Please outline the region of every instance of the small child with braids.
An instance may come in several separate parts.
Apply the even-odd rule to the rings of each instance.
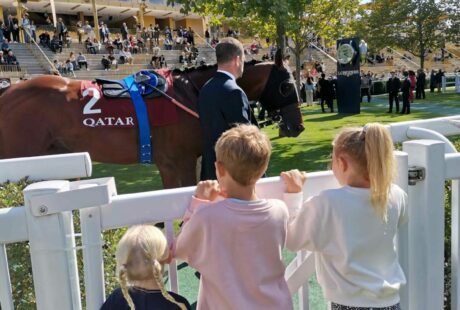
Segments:
[[[169,255],[169,250],[166,239],[162,231],[155,227],[150,225],[138,225],[129,228],[120,241],[118,245],[116,254],[117,268],[117,272],[120,284],[120,288],[114,290],[102,306],[101,310],[145,310],[149,309],[166,310],[189,310],[191,308],[187,300],[183,297],[175,293],[166,291],[164,287],[162,275],[162,266],[161,261],[167,259]]]
[[[284,198],[289,209],[290,216],[286,246],[290,251],[308,250],[315,253],[316,274],[326,299],[331,302],[331,310],[366,310],[370,309],[389,310],[400,310],[399,288],[407,282],[395,251],[395,238],[398,228],[408,221],[407,195],[401,188],[392,183],[395,169],[392,139],[387,129],[382,125],[374,123],[366,125],[363,129],[349,128],[342,131],[333,142],[332,170],[341,187],[337,189],[325,190],[303,202],[302,189],[306,178],[304,173],[294,170],[280,174],[286,185],[286,193]]]

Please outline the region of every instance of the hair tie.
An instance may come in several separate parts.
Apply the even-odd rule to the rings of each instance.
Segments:
[[[157,259],[154,259],[153,262],[154,267],[159,268],[160,270],[161,266],[161,265]]]

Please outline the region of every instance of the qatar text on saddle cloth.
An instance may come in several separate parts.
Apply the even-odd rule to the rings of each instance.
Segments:
[[[108,98],[103,96],[101,86],[92,81],[81,81],[80,101],[81,105],[81,124],[86,127],[97,128],[137,128],[138,126],[134,107],[131,98]],[[151,126],[165,126],[177,123],[177,113],[176,106],[168,99],[163,96],[150,99],[144,98],[145,103],[147,107],[149,121]],[[167,94],[174,98],[172,72],[168,70],[157,71],[167,80],[168,86]]]

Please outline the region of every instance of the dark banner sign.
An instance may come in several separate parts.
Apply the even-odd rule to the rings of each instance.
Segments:
[[[337,40],[337,104],[339,113],[351,113],[356,114],[360,113],[360,66],[359,43],[359,38],[349,38],[347,39],[343,39]]]

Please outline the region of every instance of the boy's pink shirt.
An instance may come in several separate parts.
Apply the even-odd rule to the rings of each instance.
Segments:
[[[174,257],[185,261],[201,273],[201,277],[197,309],[292,309],[292,300],[284,276],[285,267],[282,260],[282,250],[286,241],[288,218],[288,211],[285,203],[279,200],[262,200],[254,202],[243,202],[226,199],[213,203],[193,197],[191,203],[184,216],[184,225],[174,244]]]

